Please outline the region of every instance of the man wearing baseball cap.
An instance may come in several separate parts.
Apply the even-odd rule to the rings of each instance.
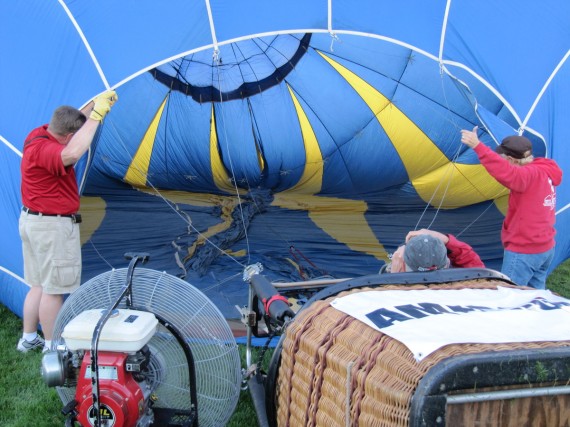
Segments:
[[[478,140],[477,125],[472,131],[462,130],[461,142],[474,150],[485,169],[501,184],[510,190],[507,214],[503,222],[501,235],[504,251],[502,273],[510,277],[512,281],[521,286],[529,286],[539,289],[545,289],[548,270],[554,257],[556,186],[560,185],[562,178],[562,171],[555,161],[551,159],[532,157],[532,143],[524,136],[515,135],[506,137],[494,151]]]
[[[466,243],[459,240],[450,234],[445,234],[434,230],[422,229],[416,231],[412,231],[408,233],[405,239],[406,243],[398,248],[393,254],[391,258],[391,262],[384,267],[381,272],[389,272],[393,273],[418,271],[422,272],[433,271],[448,268],[484,268],[485,266],[476,252]]]

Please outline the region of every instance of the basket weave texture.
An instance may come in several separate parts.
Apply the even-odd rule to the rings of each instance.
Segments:
[[[407,347],[400,342],[374,329],[329,305],[333,299],[353,293],[374,290],[469,289],[495,289],[499,286],[510,287],[504,282],[485,279],[434,285],[391,285],[378,288],[359,288],[313,303],[299,313],[288,327],[282,344],[281,363],[278,371],[276,404],[278,426],[302,426],[408,426],[411,398],[419,382],[432,366],[444,359],[455,356],[482,352],[569,346],[570,341],[549,342],[483,344],[452,344],[441,348],[418,363]]]

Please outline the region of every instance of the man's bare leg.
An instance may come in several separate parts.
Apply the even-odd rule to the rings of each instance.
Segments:
[[[55,295],[43,293],[39,309],[39,317],[45,339],[51,341],[53,336],[55,321],[60,310],[63,304],[63,295]]]
[[[25,299],[23,307],[23,333],[33,333],[37,331],[39,322],[39,309],[43,294],[43,289],[39,286],[31,287]]]

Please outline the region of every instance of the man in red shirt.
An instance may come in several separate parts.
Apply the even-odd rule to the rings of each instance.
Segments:
[[[510,277],[512,281],[521,286],[529,286],[539,289],[545,289],[547,274],[554,255],[556,186],[560,185],[562,178],[562,171],[554,160],[543,158],[533,158],[532,153],[532,144],[527,138],[517,135],[506,137],[494,151],[478,140],[477,125],[472,131],[462,130],[461,142],[474,150],[485,169],[501,184],[510,190],[507,214],[503,222],[501,235],[504,251],[502,273]]]
[[[32,130],[24,144],[21,166],[21,190],[23,206],[19,221],[19,230],[22,242],[24,265],[24,279],[31,287],[24,301],[23,314],[23,334],[17,345],[18,350],[24,352],[37,348],[50,349],[55,320],[63,303],[63,295],[71,293],[79,287],[81,275],[81,253],[79,233],[80,216],[78,212],[80,203],[74,165],[89,148],[99,125],[117,98],[115,91],[108,91],[96,98],[81,111],[69,106],[62,106],[55,110],[49,124]],[[45,337],[45,341],[36,333],[40,323]]]
[[[393,254],[391,258],[391,262],[385,269],[392,273],[410,271],[431,271],[446,268],[484,268],[485,266],[478,255],[471,246],[466,243],[459,240],[450,234],[444,234],[433,230],[421,229],[422,230],[412,231],[408,233],[405,240],[406,244],[399,247]]]

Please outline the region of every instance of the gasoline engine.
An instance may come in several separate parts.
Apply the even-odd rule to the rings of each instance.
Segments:
[[[67,298],[55,322],[52,349],[43,355],[42,372],[45,383],[50,387],[55,387],[63,403],[62,413],[66,415],[65,426],[98,427],[216,427],[225,425],[232,413],[239,398],[242,376],[239,352],[230,327],[215,305],[202,293],[187,282],[163,272],[135,267],[137,261],[145,261],[149,255],[125,254],[132,261],[127,269],[116,269],[92,278]]]
[[[98,407],[101,426],[150,426],[154,421],[152,406],[155,383],[154,378],[156,371],[150,372],[150,350],[147,343],[157,330],[158,322],[153,313],[125,309],[114,309],[101,333],[95,362],[91,348],[93,331],[105,310],[94,309],[84,311],[65,326],[62,335],[65,341],[65,346],[60,346],[57,351],[47,353],[42,360],[42,374],[47,385],[53,387],[74,384],[76,389],[75,398],[65,406],[64,412],[83,426],[96,426],[96,411]],[[98,385],[99,393],[93,393],[94,385]],[[92,369],[96,365],[98,369]]]

